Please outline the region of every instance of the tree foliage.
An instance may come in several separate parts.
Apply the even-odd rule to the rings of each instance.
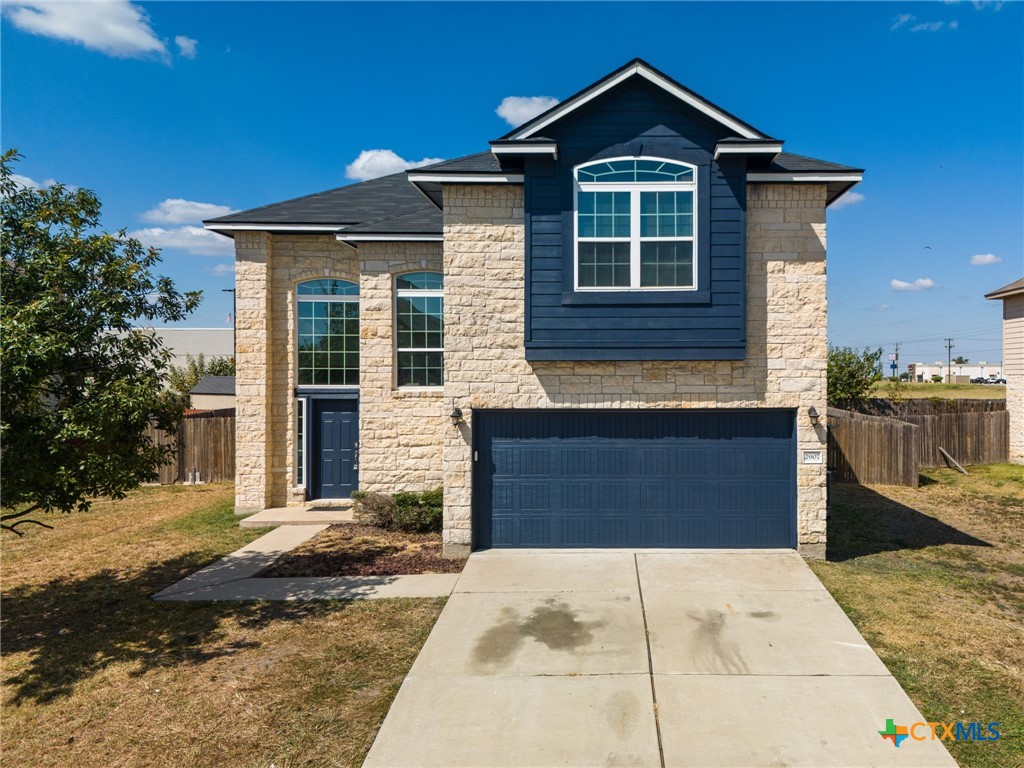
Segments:
[[[866,347],[861,353],[850,347],[829,346],[827,369],[827,398],[829,403],[844,408],[851,408],[861,405],[871,392],[872,386],[882,378],[880,364],[883,349],[872,350]]]
[[[969,363],[969,358],[962,356],[958,356],[954,358],[951,361],[953,364],[964,365]]]
[[[181,366],[172,366],[168,374],[168,386],[175,393],[187,401],[190,392],[199,382],[202,378],[208,375],[223,376],[235,376],[235,362],[233,358],[212,358],[207,360],[201,352],[198,356],[187,355],[186,364]]]
[[[156,479],[158,466],[169,459],[173,448],[155,445],[143,432],[150,421],[163,429],[174,430],[181,416],[181,402],[167,394],[163,382],[170,354],[158,337],[137,327],[151,323],[180,321],[193,311],[201,300],[200,292],[178,293],[170,279],[152,273],[160,255],[121,231],[113,235],[100,230],[101,203],[93,192],[55,184],[39,190],[22,186],[11,176],[18,154],[12,150],[0,156],[0,214],[2,218],[0,277],[0,377],[0,436],[3,465],[0,528],[20,534],[18,526],[28,523],[50,527],[27,516],[37,512],[87,510],[95,497],[120,498],[141,482]]]

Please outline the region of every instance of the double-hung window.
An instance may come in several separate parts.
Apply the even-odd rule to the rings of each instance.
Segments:
[[[443,323],[443,274],[438,272],[415,272],[396,276],[396,345],[397,383],[398,387],[440,387],[444,385],[443,365],[444,328]]]
[[[630,158],[601,161],[576,167],[576,224],[575,285],[577,290],[696,290],[696,225],[697,169],[689,164],[650,158]]]
[[[302,386],[359,386],[359,285],[353,282],[330,279],[319,279],[300,283],[296,286],[297,320],[297,385]]]

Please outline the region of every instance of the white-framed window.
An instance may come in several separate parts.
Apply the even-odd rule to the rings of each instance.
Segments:
[[[300,398],[295,401],[296,405],[295,469],[295,486],[302,487],[306,485],[305,462],[305,433],[307,421],[307,398]]]
[[[297,326],[297,386],[335,386],[354,387],[359,385],[359,287],[357,283],[335,279],[317,279],[296,284]]]
[[[442,387],[444,383],[443,365],[444,321],[443,275],[439,272],[421,271],[395,276],[395,324],[396,380],[399,388]]]
[[[645,158],[617,158],[580,165],[575,170],[575,287],[577,291],[696,290],[697,230],[697,168],[681,162],[649,157]]]

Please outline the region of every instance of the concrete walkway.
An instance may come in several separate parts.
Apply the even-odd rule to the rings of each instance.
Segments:
[[[351,507],[334,506],[336,507],[313,507],[309,508],[297,507],[274,508],[263,510],[243,518],[239,521],[239,526],[243,528],[255,528],[281,526],[298,526],[317,525],[322,526],[353,521],[353,512]]]
[[[154,595],[152,599],[161,601],[233,601],[288,600],[345,600],[408,597],[440,597],[450,595],[459,574],[427,574],[373,577],[253,578],[256,574],[271,565],[277,558],[326,529],[327,524],[282,525],[227,556]]]
[[[368,768],[387,766],[720,766],[956,766],[940,741],[904,741],[899,749],[879,735],[889,717],[902,726],[925,720],[802,559],[793,552],[743,553],[489,551],[473,554],[444,610],[405,681],[364,763]]]

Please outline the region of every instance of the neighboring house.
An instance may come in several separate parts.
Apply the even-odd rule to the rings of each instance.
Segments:
[[[235,237],[237,260],[237,513],[366,491],[395,492],[444,485],[444,550],[450,554],[488,547],[797,547],[808,556],[823,556],[826,537],[825,442],[826,366],[825,208],[861,180],[861,170],[780,151],[783,144],[708,101],[637,59],[502,137],[485,152],[211,220],[206,228]]]
[[[1006,391],[1007,409],[1009,413],[1009,461],[1013,463],[1024,464],[1024,277],[986,295],[986,299],[1003,301],[1003,377],[1007,380]]]
[[[201,410],[214,410],[235,408],[235,376],[228,376],[206,375],[190,391],[191,408]]]
[[[218,358],[230,358],[234,356],[233,328],[195,328],[162,327],[152,329],[153,333],[159,336],[172,355],[171,364],[177,367],[186,365],[188,357],[198,357],[201,353],[206,360]]]

